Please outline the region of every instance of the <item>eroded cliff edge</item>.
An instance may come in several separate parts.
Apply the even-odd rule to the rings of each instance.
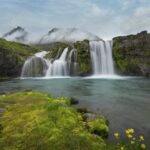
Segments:
[[[116,65],[116,69],[118,72],[119,73],[125,75],[149,76],[150,74],[150,35],[147,31],[143,31],[135,35],[121,36],[113,38],[113,55],[114,61]]]

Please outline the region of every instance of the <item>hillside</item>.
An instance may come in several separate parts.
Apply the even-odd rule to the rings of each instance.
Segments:
[[[122,36],[113,38],[113,52],[114,60],[116,64],[116,67],[119,73],[121,74],[128,75],[132,75],[149,76],[150,74],[150,34],[146,32],[148,31],[144,31],[135,35]]]
[[[39,49],[23,44],[22,44],[15,42],[11,42],[4,39],[0,39],[0,76],[1,78],[6,77],[16,77],[20,76],[20,72],[23,65],[27,57],[30,56],[39,51]]]

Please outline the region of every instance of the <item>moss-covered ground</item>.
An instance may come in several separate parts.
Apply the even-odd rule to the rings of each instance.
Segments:
[[[16,93],[0,96],[0,103],[1,103],[0,107],[7,110],[1,113],[0,124],[0,144],[1,150],[93,150],[104,149],[105,145],[104,139],[100,136],[102,131],[102,134],[108,134],[108,128],[105,121],[102,117],[97,117],[95,120],[88,122],[84,120],[82,114],[76,111],[76,109],[70,106],[70,100],[66,98],[57,98],[50,95],[37,92],[28,91],[24,92]],[[98,134],[94,134],[94,130],[100,131],[98,136]]]
[[[126,143],[123,143],[120,137],[120,133],[114,133],[114,137],[116,140],[116,142],[112,144],[106,142],[105,140],[108,135],[109,130],[107,125],[107,121],[102,117],[95,114],[90,115],[95,116],[93,119],[87,119],[87,114],[90,114],[86,109],[81,109],[77,110],[71,106],[72,100],[68,98],[58,97],[53,97],[52,95],[43,93],[27,90],[22,92],[7,94],[0,95],[0,150],[138,150],[147,149],[147,145],[144,144],[144,137],[140,136],[136,137],[134,129],[129,129],[125,130],[126,135],[128,140]]]

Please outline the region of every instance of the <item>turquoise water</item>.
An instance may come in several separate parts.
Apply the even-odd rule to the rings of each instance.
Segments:
[[[145,136],[148,142],[150,141],[150,80],[143,78],[117,78],[111,79],[97,78],[62,78],[58,79],[52,78],[54,79],[24,79],[22,80],[18,79],[7,81],[0,81],[0,89],[1,93],[8,91],[16,91],[26,89],[32,89],[37,91],[41,91],[51,93],[56,96],[60,96],[73,97],[79,100],[79,107],[86,107],[90,109],[99,114],[101,114],[108,118],[110,122],[110,133],[109,140],[113,140],[113,133],[117,131],[121,132],[127,128],[135,128],[136,132]]]

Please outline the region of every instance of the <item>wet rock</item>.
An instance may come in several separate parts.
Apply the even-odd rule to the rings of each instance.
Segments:
[[[84,119],[87,121],[92,121],[96,119],[96,114],[92,113],[85,113],[84,115]]]
[[[77,108],[77,111],[80,113],[84,114],[90,112],[87,108]]]
[[[79,102],[76,98],[72,97],[71,96],[70,101],[71,105],[75,105],[79,104]]]

